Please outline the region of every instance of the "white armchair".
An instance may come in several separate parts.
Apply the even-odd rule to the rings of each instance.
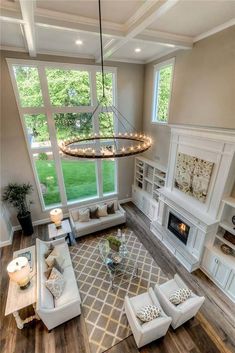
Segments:
[[[171,326],[175,329],[196,315],[203,303],[205,299],[204,297],[200,297],[194,294],[184,302],[176,306],[176,305],[172,304],[169,300],[170,295],[175,291],[181,288],[188,288],[179,275],[175,274],[174,279],[168,281],[161,285],[156,284],[154,289],[157,296],[159,300],[161,305],[168,316],[169,315],[172,319]]]
[[[125,298],[125,311],[137,345],[139,348],[165,335],[169,327],[171,322],[171,318],[166,315],[162,309],[161,312],[161,316],[149,322],[143,323],[138,319],[136,315],[139,309],[147,305],[155,305],[161,307],[152,288],[149,288],[148,292],[142,294],[131,298],[127,296]]]

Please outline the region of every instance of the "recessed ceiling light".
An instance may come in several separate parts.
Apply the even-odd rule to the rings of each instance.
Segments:
[[[141,52],[141,48],[135,48],[135,52],[137,53]]]
[[[81,40],[76,40],[76,42],[74,42],[78,45],[82,45],[83,43],[83,41]]]

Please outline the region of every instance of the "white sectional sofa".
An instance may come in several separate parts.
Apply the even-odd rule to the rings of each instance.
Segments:
[[[38,239],[36,241],[37,265],[37,301],[36,310],[38,315],[49,330],[81,314],[81,300],[69,252],[68,246],[64,239],[60,239],[50,242],[45,242]],[[47,267],[44,256],[51,242],[57,250],[61,253],[65,260],[63,266],[64,271],[63,275],[65,279],[65,287],[61,295],[58,299],[54,300],[54,298],[50,291],[46,288],[45,284],[46,278],[44,272],[46,271]]]
[[[70,221],[74,232],[75,233],[75,237],[79,237],[98,231],[122,224],[126,222],[126,213],[124,209],[120,205],[117,199],[109,199],[109,200],[93,203],[88,205],[75,208],[69,210]],[[99,205],[110,204],[114,201],[115,214],[109,214],[108,216],[102,217],[98,219],[91,219],[86,222],[79,222],[79,211],[82,211],[88,208],[93,208]]]

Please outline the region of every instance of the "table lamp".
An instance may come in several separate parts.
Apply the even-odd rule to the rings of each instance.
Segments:
[[[23,257],[18,257],[14,259],[8,264],[7,269],[8,274],[11,280],[15,282],[19,285],[21,289],[26,289],[30,284],[30,279],[29,275],[31,270],[30,269],[29,263],[27,258],[22,256]]]
[[[62,209],[58,208],[51,210],[50,213],[50,218],[53,223],[55,223],[56,228],[60,228],[61,226],[61,222],[63,219],[63,214]]]

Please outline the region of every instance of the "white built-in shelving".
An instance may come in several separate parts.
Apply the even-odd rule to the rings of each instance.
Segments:
[[[143,157],[135,157],[135,171],[134,175],[133,196],[133,201],[137,207],[141,209],[151,220],[155,218],[158,206],[159,189],[165,186],[166,172],[166,168],[157,163]]]

